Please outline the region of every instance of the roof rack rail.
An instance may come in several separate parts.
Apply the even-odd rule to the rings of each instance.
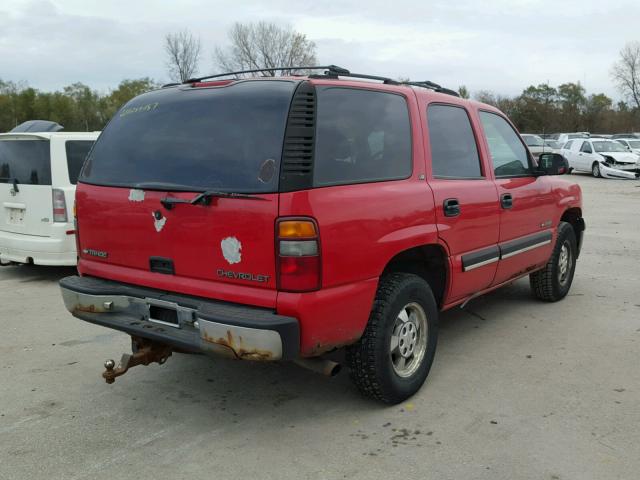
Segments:
[[[334,65],[329,65],[325,66],[296,66],[265,68],[236,71],[188,79],[183,83],[196,83],[205,80],[243,74],[283,71],[310,70],[324,70],[323,74],[310,74],[308,78],[338,78],[339,76],[380,81],[385,84],[396,85],[405,85],[416,86],[430,89],[440,93],[444,93],[458,97],[460,96],[455,90],[448,89],[428,80],[422,81],[411,81],[403,82],[395,80],[391,78],[381,76],[355,73],[350,72],[348,69]],[[168,84],[165,86],[172,86],[176,84]]]
[[[346,69],[333,65],[326,66],[296,66],[278,67],[254,69],[229,72],[189,79],[183,83],[196,83],[208,79],[218,78],[233,75],[237,75],[251,73],[258,73],[269,72],[284,71],[307,70],[326,70],[325,75],[344,75],[350,72]]]
[[[433,82],[427,80],[425,81],[412,81],[402,82],[402,84],[421,87],[430,89],[435,91],[439,93],[443,93],[458,97],[460,97],[459,93],[455,91],[441,86]]]

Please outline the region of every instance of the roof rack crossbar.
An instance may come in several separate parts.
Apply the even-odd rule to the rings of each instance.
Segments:
[[[183,83],[196,83],[204,80],[229,76],[236,76],[241,74],[270,72],[283,71],[310,70],[326,70],[326,74],[331,75],[348,75],[349,71],[341,67],[334,65],[330,65],[326,66],[291,66],[254,69],[229,72],[189,79]]]

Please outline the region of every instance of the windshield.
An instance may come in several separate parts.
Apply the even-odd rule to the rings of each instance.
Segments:
[[[224,87],[208,88],[174,88],[158,90],[135,98],[124,106],[109,123],[92,150],[81,174],[80,181],[100,185],[132,187],[138,184],[157,184],[160,190],[167,184],[180,185],[182,189],[201,191],[211,189],[251,193],[277,192],[280,161],[289,106],[296,84],[291,81],[246,81]]]
[[[627,151],[625,147],[619,143],[614,141],[602,141],[596,142],[594,140],[593,145],[596,152],[625,152]]]
[[[556,149],[560,149],[562,146],[559,142],[551,140],[545,140],[545,144],[551,148]]]
[[[534,147],[542,147],[544,144],[542,138],[535,135],[522,135],[523,139],[524,139],[527,146]]]
[[[25,140],[5,139],[7,140],[0,140],[0,183],[9,183],[15,180],[20,184],[43,185],[51,185],[50,144],[48,140],[31,139]]]

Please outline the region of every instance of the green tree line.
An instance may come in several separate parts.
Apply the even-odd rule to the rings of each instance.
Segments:
[[[158,87],[157,83],[149,78],[123,80],[117,88],[106,94],[102,94],[86,85],[78,82],[65,87],[61,91],[49,92],[44,92],[25,85],[0,79],[0,132],[7,132],[24,121],[37,119],[54,121],[64,126],[66,131],[92,131],[101,130],[120,107],[135,96]]]
[[[545,133],[586,131],[593,133],[603,133],[636,132],[640,131],[640,109],[633,107],[622,101],[616,103],[604,93],[600,93],[587,95],[585,88],[578,82],[576,83],[567,83],[554,87],[547,84],[532,85],[523,90],[520,95],[513,97],[499,95],[489,91],[476,92],[474,99],[495,106],[507,114],[521,132]],[[464,86],[459,89],[462,96],[468,96],[468,90]]]
[[[563,132],[586,131],[594,133],[608,133],[640,131],[640,110],[621,101],[614,104],[613,100],[602,93],[588,95],[582,85],[578,83],[566,83],[556,87],[545,84],[528,86],[520,95],[513,97],[505,96],[488,91],[477,91],[472,97],[482,102],[494,105],[507,114],[522,132]],[[55,92],[44,92],[25,85],[0,80],[0,132],[6,132],[24,121],[38,119],[55,121],[64,126],[67,131],[88,131],[101,130],[118,109],[134,96],[158,87],[158,83],[149,78],[124,80],[113,90],[105,94],[99,92],[82,83],[75,83]],[[469,90],[464,86],[459,88],[462,96],[469,97]]]

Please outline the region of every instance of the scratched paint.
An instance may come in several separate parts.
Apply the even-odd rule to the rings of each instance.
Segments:
[[[145,197],[145,193],[143,190],[137,189],[131,189],[129,193],[129,195],[128,200],[134,202],[141,202],[143,201]]]
[[[162,217],[161,219],[157,219],[153,213],[151,214],[154,219],[154,224],[155,228],[158,233],[163,229],[165,224],[166,224],[166,217]]]
[[[240,242],[237,238],[233,237],[226,237],[221,242],[221,249],[224,257],[226,261],[230,264],[235,264],[241,262],[241,254],[242,246]]]

